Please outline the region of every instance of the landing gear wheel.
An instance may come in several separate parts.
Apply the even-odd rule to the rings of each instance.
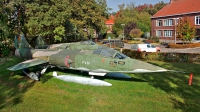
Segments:
[[[94,79],[94,76],[92,74],[91,79]]]
[[[39,79],[41,76],[41,72],[39,71],[37,71],[36,74],[38,77]]]
[[[40,77],[38,77],[38,81],[40,81]]]

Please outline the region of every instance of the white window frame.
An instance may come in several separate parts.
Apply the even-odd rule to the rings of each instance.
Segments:
[[[156,30],[156,35],[157,37],[161,37],[162,35],[162,30]]]
[[[172,37],[173,35],[173,31],[171,30],[164,30],[164,37]]]
[[[200,25],[200,16],[195,16],[195,25]]]
[[[172,26],[173,24],[173,19],[168,19],[164,20],[164,26]]]
[[[162,20],[156,20],[156,26],[162,26]]]
[[[174,26],[178,25],[179,21],[181,18],[174,18]]]

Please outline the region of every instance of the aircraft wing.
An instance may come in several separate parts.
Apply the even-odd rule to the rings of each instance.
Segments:
[[[170,71],[166,69],[160,70],[154,70],[140,69],[134,69],[136,70],[128,71],[119,71],[117,72],[130,73],[146,73],[159,72],[165,72]]]
[[[159,70],[155,70],[141,69],[136,69],[129,71],[123,70],[125,71],[112,71],[104,69],[97,69],[93,70],[82,67],[78,67],[80,68],[71,68],[71,69],[83,71],[89,71],[87,72],[98,73],[96,74],[101,73],[144,73],[159,72],[165,72],[170,71],[172,70],[168,70],[163,68]]]
[[[131,78],[131,77],[123,73],[144,73],[159,72],[164,72],[171,71],[163,68],[160,70],[154,70],[140,69],[136,69],[129,71],[123,70],[125,71],[111,71],[103,69],[97,69],[93,70],[82,67],[77,68],[73,68],[71,67],[70,69],[78,70],[82,71],[86,71],[89,72],[89,75],[100,76],[108,76],[112,77],[125,78]]]
[[[6,69],[13,71],[15,71],[30,67],[42,64],[47,63],[49,62],[44,60],[38,59],[30,59],[32,60],[27,60],[20,63],[16,65],[12,66]]]

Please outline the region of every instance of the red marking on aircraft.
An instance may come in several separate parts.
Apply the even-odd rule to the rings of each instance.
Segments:
[[[21,41],[21,36],[19,34],[18,39],[18,41]]]
[[[67,67],[71,66],[68,64],[69,56],[70,58],[69,54],[68,57],[67,55],[64,62]]]

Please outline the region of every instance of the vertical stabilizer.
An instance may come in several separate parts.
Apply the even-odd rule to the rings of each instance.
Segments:
[[[16,35],[14,41],[14,45],[16,49],[15,54],[15,55],[24,59],[31,59],[32,58],[31,53],[31,48],[32,48],[29,44],[24,36],[25,35]]]
[[[45,49],[50,45],[47,45],[44,41],[41,36],[38,36],[35,41],[35,48],[38,49]]]
[[[30,44],[29,44],[24,36],[25,35],[16,35],[14,41],[14,46],[16,49],[25,48],[31,48]]]

